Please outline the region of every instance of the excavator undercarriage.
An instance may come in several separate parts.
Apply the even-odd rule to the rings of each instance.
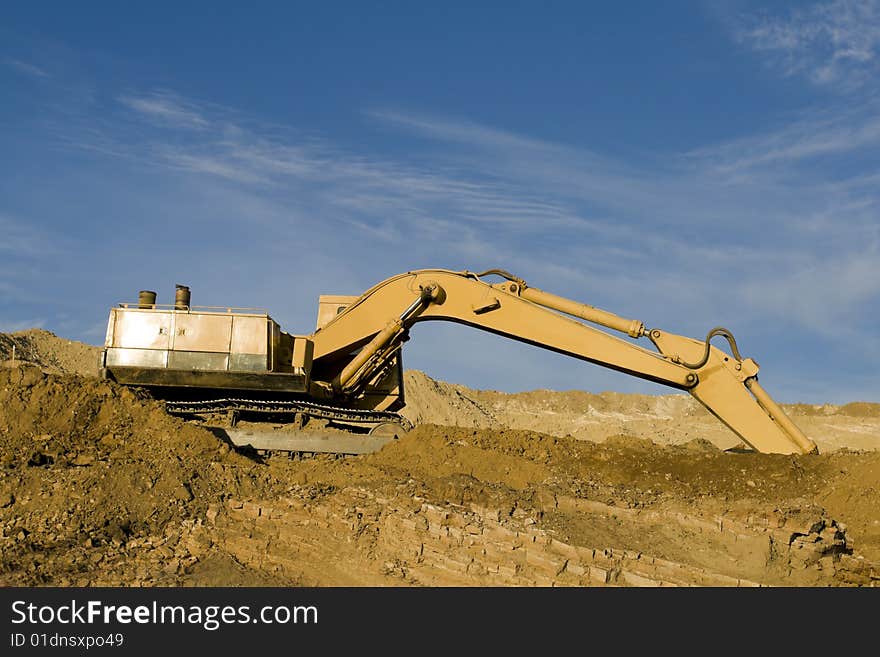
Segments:
[[[409,272],[383,280],[360,296],[320,296],[316,331],[308,335],[286,334],[264,310],[191,307],[189,288],[178,286],[173,306],[159,306],[154,292],[142,291],[137,304],[123,304],[111,309],[102,361],[103,376],[123,384],[148,388],[172,413],[206,422],[238,446],[249,445],[257,449],[358,454],[376,450],[412,427],[398,412],[405,404],[401,350],[415,324],[431,320],[456,322],[689,392],[754,450],[786,454],[814,453],[817,449],[758,383],[758,364],[741,355],[731,332],[719,326],[699,340],[645,327],[643,323],[531,287],[521,279],[500,269],[480,273],[430,269]],[[633,339],[648,339],[654,350],[614,336],[598,327],[617,331]],[[727,340],[730,354],[710,344],[717,336]],[[502,280],[491,284],[483,279],[491,276]]]

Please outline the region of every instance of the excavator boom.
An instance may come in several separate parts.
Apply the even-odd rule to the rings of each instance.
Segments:
[[[319,394],[322,371],[330,384],[327,395],[354,395],[397,353],[410,328],[418,322],[433,320],[457,322],[689,392],[745,442],[758,451],[784,454],[817,452],[816,445],[801,432],[757,382],[758,366],[753,360],[741,357],[730,331],[715,328],[704,341],[646,328],[643,323],[530,287],[524,281],[500,269],[479,274],[436,269],[413,271],[390,278],[374,286],[309,338],[312,343],[312,378]],[[638,338],[647,337],[657,350],[650,350],[589,325],[585,321]],[[734,354],[728,354],[708,343],[717,334],[728,338]],[[491,285],[481,279],[490,274],[501,276],[505,281]],[[324,363],[339,363],[341,356],[345,366],[338,370],[324,368]],[[360,348],[353,360],[343,357]]]

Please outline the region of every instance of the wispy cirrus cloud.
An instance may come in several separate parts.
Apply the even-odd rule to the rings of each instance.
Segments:
[[[738,31],[739,39],[759,52],[767,54],[784,75],[804,75],[814,83],[827,86],[832,85],[851,90],[862,87],[875,78],[880,68],[880,2],[876,0],[834,0],[806,6],[797,7],[786,16],[772,16],[767,13],[746,17]]]
[[[676,287],[697,298],[724,292],[726,307],[733,301],[762,313],[777,314],[805,328],[832,337],[856,332],[841,328],[840,317],[848,317],[854,326],[866,326],[875,313],[865,312],[865,304],[880,301],[880,224],[876,220],[880,191],[870,183],[880,172],[880,162],[862,161],[857,168],[843,168],[833,157],[853,157],[880,141],[880,124],[869,106],[854,110],[806,113],[795,122],[766,133],[712,145],[659,162],[648,158],[643,169],[626,166],[595,154],[511,136],[470,124],[376,111],[370,115],[441,141],[460,142],[464,136],[472,151],[482,151],[484,162],[512,181],[552,190],[549,196],[570,209],[580,239],[577,243],[560,245],[559,262],[580,262],[580,277],[569,265],[567,278],[600,281],[618,292],[637,295],[647,276],[654,287],[675,294]]]
[[[643,298],[646,311],[664,315],[670,310],[645,291],[652,288],[671,294],[684,287],[702,309],[694,325],[713,320],[701,318],[731,308],[716,290],[757,312],[785,314],[809,330],[831,335],[837,323],[831,317],[848,316],[861,325],[860,308],[878,292],[869,286],[850,286],[836,293],[817,282],[864,270],[876,255],[880,234],[874,213],[880,202],[869,166],[849,171],[832,159],[868,150],[880,139],[880,127],[870,106],[838,111],[810,111],[778,129],[662,159],[647,156],[639,166],[594,152],[520,135],[469,121],[411,113],[398,109],[372,109],[364,113],[373,123],[427,140],[422,159],[394,159],[349,151],[318,137],[238,118],[232,109],[206,105],[162,90],[131,95],[122,104],[132,116],[153,124],[155,116],[176,118],[152,133],[130,133],[121,128],[102,132],[105,153],[123,153],[149,165],[237,186],[248,208],[260,206],[259,215],[289,221],[288,203],[297,205],[299,215],[320,217],[321,225],[383,244],[440,245],[469,267],[474,256],[491,265],[501,264],[531,276],[561,277],[571,286],[591,285],[612,308],[616,297]],[[814,261],[824,263],[820,273],[806,277],[799,272]],[[412,249],[414,255],[435,250],[426,246]],[[156,103],[132,103],[130,98],[147,99]],[[824,253],[828,243],[835,243],[833,254]],[[854,271],[848,263],[864,263]]]
[[[374,108],[363,112],[368,116],[384,123],[407,129],[415,133],[467,144],[477,142],[483,145],[506,149],[552,151],[572,151],[564,146],[511,133],[507,131],[473,122],[433,116],[415,115],[398,110],[386,108]]]
[[[804,164],[812,166],[820,159],[874,150],[880,143],[880,102],[868,101],[855,106],[839,107],[810,111],[770,131],[697,149],[687,154],[700,166],[708,164],[719,175],[728,176],[759,171],[765,176],[768,172],[775,177],[787,173],[787,168]]]
[[[30,225],[22,220],[0,213],[0,254],[5,254],[6,257],[33,257],[56,252],[58,240],[53,238],[44,230]]]
[[[858,338],[866,358],[880,362],[880,343],[869,328],[876,323],[880,289],[863,281],[879,280],[874,264],[880,248],[879,193],[880,163],[870,157],[879,129],[871,105],[806,112],[772,130],[678,154],[646,154],[639,160],[621,158],[447,116],[430,116],[396,108],[366,111],[367,130],[389,131],[394,138],[419,140],[405,155],[351,147],[294,128],[265,123],[238,110],[203,103],[166,91],[145,91],[121,96],[116,113],[97,121],[64,122],[69,144],[112,162],[120,162],[187,189],[183,199],[194,211],[173,209],[175,236],[204,247],[203,266],[215,266],[210,246],[222,249],[243,243],[262,255],[256,260],[233,249],[243,297],[250,298],[245,281],[274,258],[328,273],[322,291],[359,292],[386,275],[424,266],[477,269],[501,265],[543,288],[646,320],[652,325],[698,336],[717,323],[755,334],[772,326],[827,342],[838,355]],[[305,280],[273,264],[273,286],[262,291],[268,299],[313,294]],[[278,319],[297,327],[311,321],[308,305]],[[169,265],[181,269],[179,254],[163,245]],[[858,158],[858,166],[841,165]]]
[[[51,77],[49,73],[44,69],[34,64],[17,59],[8,58],[3,61],[8,67],[17,72],[30,77],[44,79]]]
[[[874,304],[880,297],[880,247],[875,243],[862,250],[853,252],[844,257],[822,259],[802,258],[798,267],[768,280],[752,281],[746,284],[742,290],[744,297],[757,306],[775,315],[785,316],[800,324],[832,338],[839,338],[845,335],[858,340],[858,331],[851,326],[841,325],[841,310],[863,308],[865,304]]]
[[[439,168],[352,153],[314,137],[247,120],[237,122],[233,110],[199,104],[165,91],[122,97],[119,102],[132,113],[151,121],[158,116],[164,123],[163,127],[177,129],[180,133],[154,132],[135,144],[121,144],[132,137],[114,131],[82,132],[80,140],[71,140],[80,146],[228,181],[244,186],[273,190],[299,191],[335,209],[339,219],[389,239],[413,232],[415,225],[424,232],[457,230],[467,232],[476,224],[500,226],[517,233],[537,231],[540,227],[575,227],[582,221],[566,205],[493,176],[464,171],[456,167]],[[393,228],[397,224],[410,226],[408,230]]]
[[[324,222],[358,230],[365,238],[387,243],[426,243],[442,240],[462,258],[495,253],[492,263],[521,263],[522,270],[539,275],[560,266],[570,284],[590,282],[613,300],[614,293],[638,294],[648,276],[653,287],[672,293],[684,286],[706,307],[705,314],[724,308],[713,291],[722,288],[741,303],[764,312],[785,314],[807,328],[830,336],[838,325],[830,317],[856,316],[865,301],[878,295],[875,288],[851,285],[839,291],[818,283],[864,272],[874,260],[880,235],[873,214],[880,200],[864,167],[853,173],[839,170],[825,159],[863,151],[880,140],[880,126],[870,109],[808,113],[777,130],[709,146],[665,160],[647,158],[640,168],[594,152],[518,135],[468,121],[375,109],[365,113],[372,121],[428,139],[435,145],[427,149],[443,166],[373,157],[349,152],[321,140],[253,122],[231,123],[232,112],[203,106],[177,96],[174,104],[199,118],[196,132],[188,119],[174,125],[180,134],[156,133],[135,146],[146,162],[230,182],[280,203],[292,196],[320,209]],[[822,253],[829,240],[821,237],[833,223],[834,256]],[[811,276],[799,271],[817,261],[824,265]],[[137,115],[150,115],[139,105],[125,104]],[[740,267],[748,268],[729,282],[721,282]],[[170,97],[157,91],[142,98]],[[133,143],[117,150],[131,153]],[[645,298],[651,310],[657,300]]]
[[[209,127],[209,122],[201,113],[197,105],[175,94],[165,91],[154,91],[147,94],[134,94],[122,95],[118,99],[121,104],[149,119],[178,128],[188,128],[203,129]]]

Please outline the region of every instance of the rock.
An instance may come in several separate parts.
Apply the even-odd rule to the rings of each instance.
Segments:
[[[256,518],[260,516],[262,510],[260,505],[250,502],[243,502],[243,510],[246,515],[253,518]]]
[[[33,386],[41,381],[44,375],[40,368],[35,366],[23,366],[20,370],[20,376],[19,385],[25,388],[28,388]]]
[[[2,491],[0,494],[0,508],[4,508],[12,505],[15,501],[15,496],[11,492],[7,491]]]
[[[96,460],[94,455],[88,454],[78,454],[75,458],[70,461],[71,465],[83,467],[92,465]]]
[[[186,551],[191,555],[197,557],[201,557],[210,549],[213,544],[213,542],[206,532],[202,531],[192,533],[185,542]]]
[[[182,484],[174,490],[174,496],[181,501],[188,502],[192,500],[194,496],[190,488],[187,484]]]
[[[206,517],[209,522],[214,523],[219,513],[219,506],[216,504],[210,504],[207,509],[206,513]]]

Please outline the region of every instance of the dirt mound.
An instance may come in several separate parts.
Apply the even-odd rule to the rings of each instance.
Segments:
[[[868,402],[852,402],[842,406],[837,409],[836,414],[854,417],[880,418],[880,404]]]
[[[158,403],[137,397],[131,390],[94,379],[46,374],[34,366],[0,367],[0,506],[3,548],[0,563],[0,583],[56,583],[137,582],[139,566],[148,581],[174,581],[192,553],[174,548],[191,532],[212,501],[221,501],[227,494],[270,490],[254,462],[234,452],[210,433],[166,415]],[[140,554],[140,562],[131,559],[134,553]],[[143,565],[154,560],[152,569]],[[100,574],[93,569],[100,562]]]
[[[404,383],[406,406],[401,413],[416,425],[426,423],[470,427],[489,427],[498,425],[498,421],[489,410],[476,400],[474,392],[464,387],[435,380],[420,371],[410,370],[405,372]]]
[[[65,340],[48,331],[41,329],[30,329],[25,331],[8,334],[0,334],[0,361],[10,361],[14,358],[18,361],[35,364],[45,370],[55,373],[77,374],[85,376],[97,376],[99,367],[100,348],[75,341]]]
[[[834,490],[852,493],[865,492],[862,469],[880,465],[880,454],[843,452],[815,457],[800,457],[752,453],[734,454],[692,446],[658,446],[650,441],[625,435],[615,436],[600,444],[521,430],[488,430],[422,425],[379,452],[355,459],[305,461],[300,468],[309,482],[339,485],[360,481],[398,481],[406,477],[425,482],[458,474],[517,490],[539,485],[551,486],[559,493],[578,493],[591,488],[601,492],[597,496],[636,506],[663,498],[680,502],[696,501],[723,509],[734,505],[758,509]],[[858,472],[849,471],[857,465]]]
[[[408,371],[405,380],[407,406],[402,413],[416,423],[429,423],[463,427],[492,428],[503,427],[600,442],[616,435],[627,435],[648,440],[661,445],[680,445],[705,440],[721,450],[741,446],[741,440],[689,395],[677,394],[654,396],[604,392],[596,394],[582,391],[558,391],[540,390],[518,393],[473,390],[463,386],[435,381],[422,372]],[[818,445],[823,452],[844,448],[871,450],[880,449],[880,404],[856,402],[844,406],[795,404],[784,406],[792,418]]]

